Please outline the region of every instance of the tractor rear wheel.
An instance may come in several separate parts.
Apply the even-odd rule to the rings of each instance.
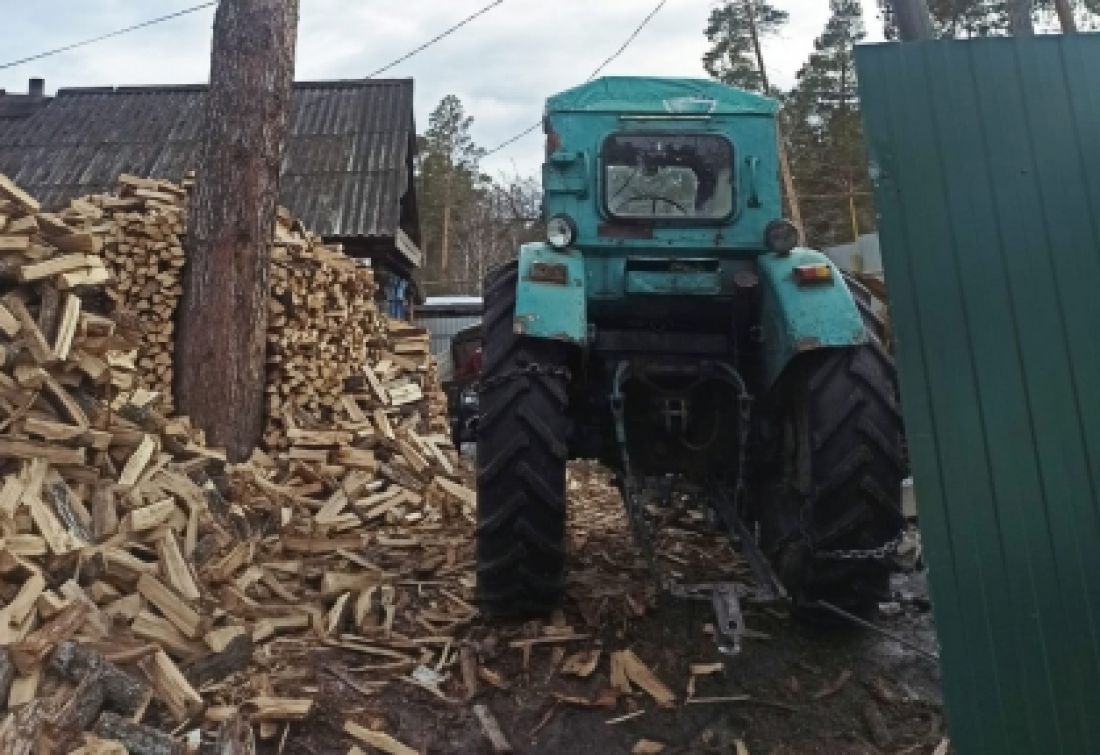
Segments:
[[[761,543],[798,607],[811,614],[816,601],[824,600],[856,613],[866,613],[889,595],[890,558],[873,556],[871,552],[895,539],[905,525],[901,510],[901,484],[904,474],[903,428],[896,396],[896,376],[892,360],[876,343],[859,347],[824,351],[803,356],[780,388],[777,414],[783,420],[778,483],[758,504]]]
[[[481,373],[477,446],[477,597],[482,613],[493,618],[544,615],[558,605],[564,588],[565,534],[565,483],[569,428],[567,381],[562,371],[569,356],[567,345],[515,335],[513,327],[518,269],[513,262],[488,274],[484,285],[483,359]],[[532,371],[532,365],[550,369]]]

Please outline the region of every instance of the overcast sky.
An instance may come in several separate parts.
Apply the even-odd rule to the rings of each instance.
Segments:
[[[617,49],[657,0],[506,0],[503,4],[385,75],[415,78],[417,127],[422,129],[432,108],[446,93],[458,94],[475,120],[473,135],[481,146],[492,147],[539,120],[545,96],[582,82],[600,62]],[[301,80],[361,77],[393,60],[489,2],[485,0],[302,0],[296,77]],[[60,87],[192,83],[208,78],[210,32],[213,8],[44,59],[0,70],[0,88],[25,93],[28,77],[45,77],[48,92]],[[197,4],[201,0],[38,0],[32,3],[1,0],[5,30],[0,64],[105,33]],[[623,55],[607,68],[609,74],[704,76],[700,60],[707,44],[702,32],[713,0],[670,0]],[[789,87],[828,17],[828,0],[772,0],[790,13],[791,21],[782,37],[765,42],[765,56],[774,82]],[[540,137],[534,133],[487,160],[482,169],[490,173],[535,173],[541,157]],[[863,0],[869,40],[881,39],[881,26],[874,0]]]

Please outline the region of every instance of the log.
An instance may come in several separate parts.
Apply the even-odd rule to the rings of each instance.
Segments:
[[[105,702],[106,695],[100,674],[94,671],[88,673],[74,688],[66,701],[53,717],[51,723],[54,730],[69,736],[82,732],[88,729],[100,714]]]
[[[184,747],[175,741],[171,735],[148,726],[132,722],[109,711],[104,711],[98,720],[94,730],[96,734],[107,739],[113,739],[123,744],[130,755],[183,755]]]
[[[235,636],[220,652],[211,653],[188,664],[183,670],[186,677],[195,687],[201,687],[210,682],[220,680],[232,673],[246,668],[251,661],[254,649],[252,637],[246,633]]]
[[[50,663],[51,667],[67,680],[76,682],[92,674],[99,679],[104,695],[104,705],[109,709],[125,716],[132,716],[143,703],[150,689],[147,684],[135,678],[112,663],[96,650],[72,641],[62,642],[55,650]]]

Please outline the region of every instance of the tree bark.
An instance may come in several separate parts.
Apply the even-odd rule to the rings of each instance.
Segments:
[[[1031,14],[1032,10],[1032,0],[1007,0],[1010,25],[1012,32],[1015,36],[1034,36],[1034,28]]]
[[[931,19],[926,0],[892,0],[893,8],[899,32],[900,38],[903,42],[927,40],[932,38],[933,34]]]
[[[1058,15],[1062,31],[1067,34],[1074,33],[1078,31],[1073,11],[1068,0],[1054,0],[1054,4]]]
[[[785,141],[779,119],[777,119],[777,142],[782,179],[790,208],[792,221],[797,228],[800,245],[805,243],[805,236],[799,198],[794,182]],[[751,36],[761,80],[764,95],[770,94],[770,86],[756,24],[755,9],[755,0],[744,0],[744,5],[749,22]]]
[[[224,447],[231,461],[243,461],[251,454],[261,435],[264,416],[264,375],[270,258],[280,169],[287,137],[299,0],[221,0],[215,17],[202,155],[190,207],[188,264],[184,277],[175,354],[177,406],[205,431],[210,443]]]

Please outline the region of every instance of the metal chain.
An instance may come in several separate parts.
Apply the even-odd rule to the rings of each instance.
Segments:
[[[475,390],[482,392],[506,383],[525,377],[539,376],[560,377],[568,383],[571,379],[571,371],[566,367],[555,365],[548,365],[532,363],[523,367],[479,381],[474,385]]]
[[[739,420],[739,441],[737,478],[734,489],[733,502],[734,510],[738,517],[744,517],[746,513],[743,509],[742,503],[745,497],[746,484],[747,449],[749,441],[751,417],[753,398],[742,384],[738,398]]]
[[[822,560],[843,561],[884,561],[896,554],[904,540],[905,532],[903,528],[894,538],[876,547],[864,549],[845,549],[817,550],[813,551],[814,557]]]

